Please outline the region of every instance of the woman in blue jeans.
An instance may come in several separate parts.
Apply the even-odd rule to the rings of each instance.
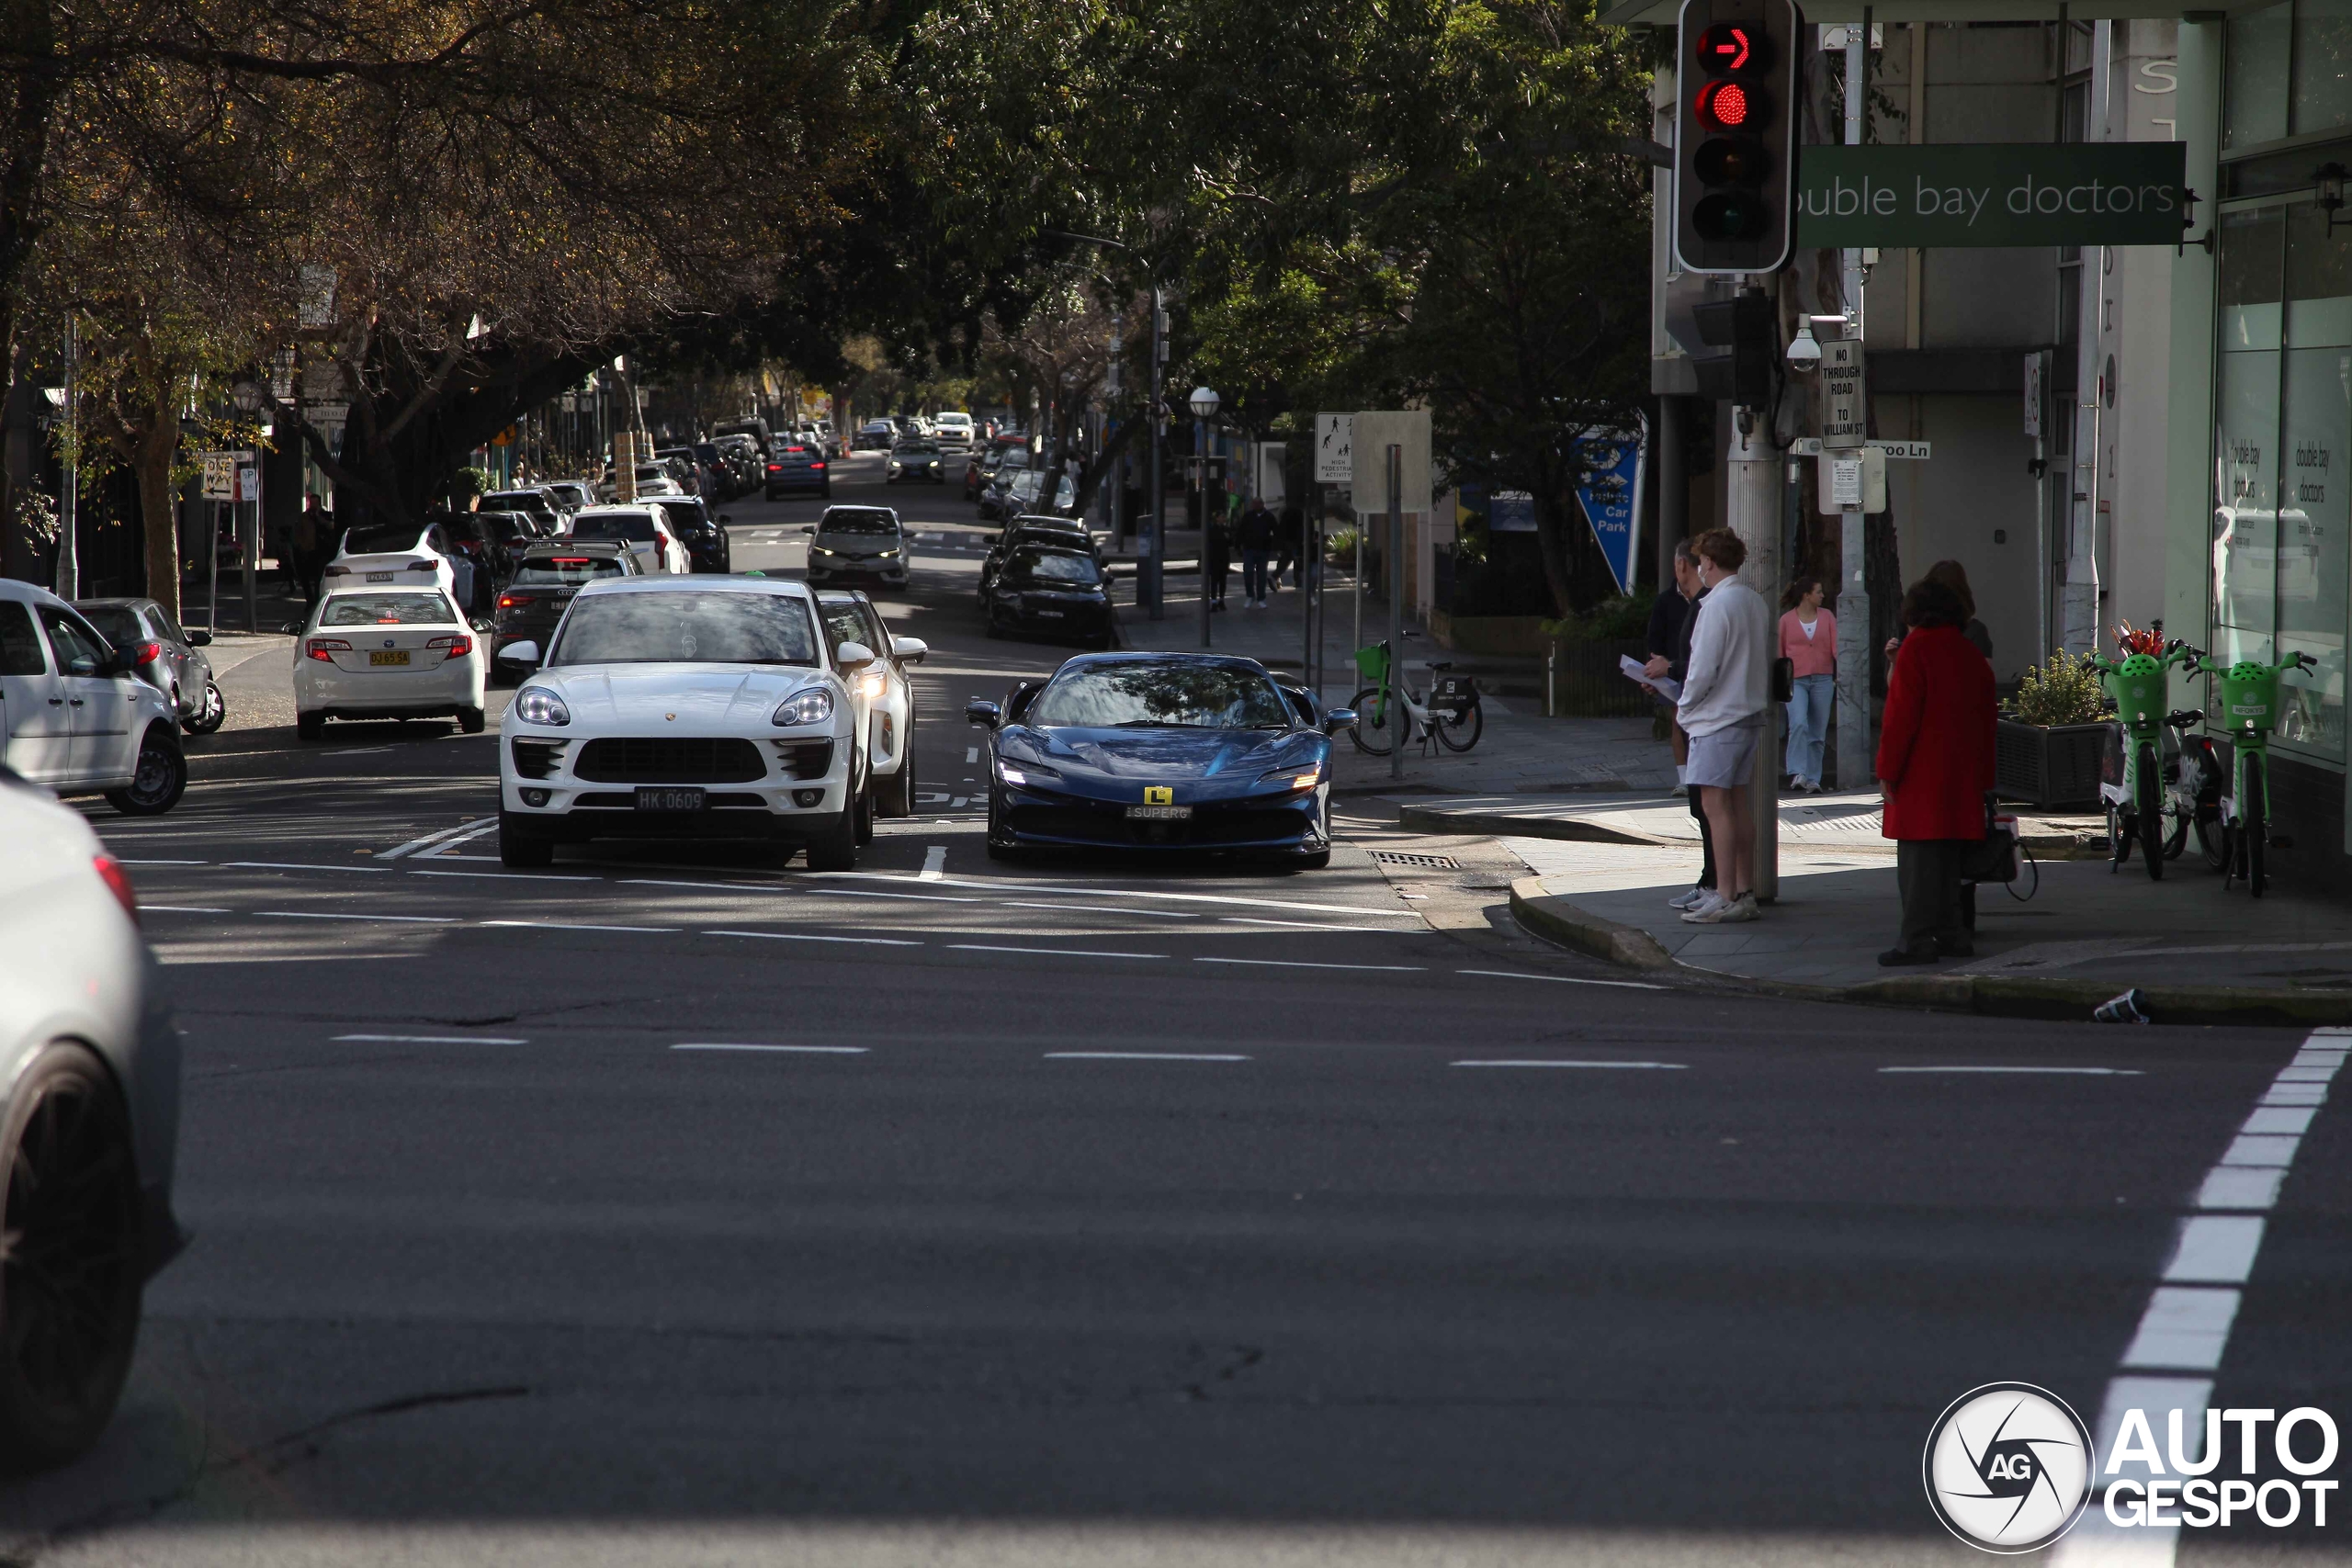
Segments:
[[[1788,707],[1789,730],[1784,764],[1794,790],[1819,793],[1826,732],[1834,701],[1837,641],[1837,618],[1824,608],[1824,589],[1820,578],[1803,574],[1792,580],[1784,596],[1779,636],[1779,655],[1792,661],[1794,678]]]

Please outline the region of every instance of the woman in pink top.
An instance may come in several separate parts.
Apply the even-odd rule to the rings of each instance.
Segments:
[[[1783,599],[1784,612],[1779,623],[1779,655],[1792,660],[1794,680],[1788,709],[1789,729],[1784,765],[1795,790],[1818,793],[1826,731],[1833,705],[1838,637],[1836,616],[1823,608],[1824,590],[1820,578],[1801,575],[1792,580]]]

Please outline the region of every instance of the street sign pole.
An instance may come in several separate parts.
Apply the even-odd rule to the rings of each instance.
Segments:
[[[1197,521],[1200,529],[1199,567],[1201,587],[1198,615],[1199,646],[1205,650],[1213,646],[1210,555],[1211,523],[1208,487],[1207,426],[1205,419],[1194,419],[1194,491],[1198,504]]]
[[[1385,670],[1383,712],[1391,732],[1391,779],[1403,778],[1403,739],[1409,729],[1409,723],[1398,723],[1405,717],[1396,700],[1398,689],[1396,671],[1401,661],[1403,591],[1402,445],[1390,444],[1386,448],[1387,541],[1383,557],[1390,601],[1389,655]]]

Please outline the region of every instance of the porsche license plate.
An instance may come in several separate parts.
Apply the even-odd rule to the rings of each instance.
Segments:
[[[378,650],[369,652],[369,664],[374,667],[407,666],[412,662],[409,650]]]
[[[370,571],[366,574],[366,581],[370,583],[389,583],[394,581],[396,574],[391,571]]]
[[[640,787],[636,790],[636,809],[641,811],[662,812],[698,812],[707,809],[707,791],[700,787]]]
[[[1126,817],[1131,819],[1152,820],[1187,820],[1193,814],[1193,807],[1179,805],[1132,805],[1126,807]]]

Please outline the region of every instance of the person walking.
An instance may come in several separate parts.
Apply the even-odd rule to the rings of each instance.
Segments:
[[[1737,577],[1747,549],[1733,531],[1720,527],[1708,530],[1695,540],[1700,582],[1707,592],[1697,607],[1688,666],[1678,708],[1679,722],[1690,737],[1685,781],[1702,798],[1717,852],[1718,891],[1682,914],[1686,923],[1735,923],[1759,918],[1753,886],[1755,840],[1748,794],[1770,708],[1773,636],[1772,615],[1763,598]]]
[[[1883,834],[1896,842],[1900,922],[1896,945],[1878,957],[1883,966],[1918,964],[1973,954],[1973,941],[1962,915],[1961,879],[1967,852],[1987,832],[1986,792],[1995,787],[1996,702],[1992,667],[1965,635],[1966,608],[1955,590],[1928,578],[1910,587],[1902,604],[1906,632],[1890,674],[1875,771],[1884,791]]]
[[[1645,637],[1649,655],[1644,672],[1652,679],[1667,677],[1679,683],[1686,674],[1697,604],[1705,593],[1698,580],[1698,558],[1690,538],[1678,544],[1673,558],[1673,587],[1657,595]],[[1689,786],[1686,776],[1690,738],[1669,710],[1668,720],[1672,755],[1702,850],[1702,866],[1694,886],[1668,901],[1670,908],[1684,911],[1702,902],[1717,887],[1717,866],[1713,833],[1697,789]]]
[[[1204,592],[1209,595],[1213,612],[1223,612],[1226,608],[1226,594],[1230,570],[1231,532],[1223,515],[1211,515],[1205,518],[1202,544],[1202,570],[1204,577]]]
[[[1306,584],[1303,552],[1306,519],[1303,509],[1295,503],[1283,507],[1277,522],[1276,537],[1276,554],[1272,574],[1273,587],[1280,589],[1286,570],[1295,572],[1294,585],[1303,590]]]
[[[331,551],[333,520],[315,493],[309,493],[295,524],[293,533],[293,551],[301,592],[307,604],[315,605],[319,598],[323,568]]]
[[[1787,707],[1789,728],[1783,768],[1796,791],[1819,794],[1826,731],[1834,702],[1838,632],[1835,615],[1824,609],[1825,588],[1819,577],[1797,576],[1785,592],[1779,629],[1779,656],[1791,661],[1794,677]]]
[[[1261,498],[1252,498],[1236,527],[1236,542],[1242,555],[1246,607],[1261,608],[1266,605],[1268,591],[1267,577],[1268,563],[1274,542],[1275,518]]]

